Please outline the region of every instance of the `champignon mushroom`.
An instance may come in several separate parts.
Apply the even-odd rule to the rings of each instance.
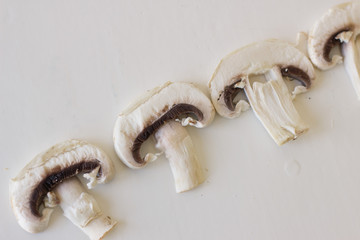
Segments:
[[[235,101],[235,97],[241,90],[245,91],[248,100],[254,112],[277,144],[280,145],[292,139],[296,138],[309,129],[300,117],[295,108],[292,102],[292,98],[284,81],[283,76],[298,80],[303,85],[295,87],[293,94],[297,94],[306,90],[311,86],[311,81],[315,78],[313,66],[306,56],[299,50],[289,43],[277,40],[268,40],[248,45],[232,53],[223,59],[218,66],[209,83],[212,101],[217,112],[223,117],[232,118],[238,117],[241,113],[249,108],[249,104],[245,100]],[[266,83],[258,82],[251,83],[250,77],[256,75],[264,75],[266,79]]]
[[[207,96],[191,84],[166,82],[167,83],[150,91],[131,105],[119,115],[116,121],[114,131],[114,145],[116,152],[121,160],[130,168],[139,168],[144,167],[147,163],[156,159],[158,154],[146,153],[143,158],[140,154],[140,149],[142,145],[150,136],[154,134],[157,141],[157,147],[164,152],[169,161],[174,178],[177,192],[183,192],[191,189],[203,182],[203,175],[194,151],[194,147],[190,137],[183,126],[190,125],[200,128],[204,127],[210,123],[214,116],[215,112],[211,103]]]
[[[38,155],[22,169],[20,173],[15,178],[11,179],[9,188],[10,194],[10,201],[15,215],[18,222],[22,228],[29,232],[34,233],[42,231],[46,229],[53,209],[52,208],[59,204],[64,211],[64,215],[80,228],[92,239],[100,239],[115,226],[116,222],[102,213],[95,199],[84,190],[80,182],[74,176],[83,172],[85,178],[89,180],[88,188],[92,188],[98,183],[105,183],[113,177],[114,173],[113,163],[102,150],[84,141],[76,140],[69,140],[55,145],[46,151]]]
[[[330,52],[336,45],[341,44],[341,48],[344,59],[344,65],[351,79],[354,88],[360,101],[360,66],[359,53],[356,44],[356,39],[360,32],[360,1],[355,2],[349,2],[338,5],[328,10],[314,25],[309,34],[308,47],[309,55],[315,66],[322,70],[327,70],[342,62],[342,56],[336,54],[330,57]]]

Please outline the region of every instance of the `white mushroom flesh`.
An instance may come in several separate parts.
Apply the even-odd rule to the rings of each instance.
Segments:
[[[354,88],[358,98],[360,101],[360,55],[358,49],[356,45],[356,40],[352,36],[348,43],[343,43],[342,46],[342,52],[344,56],[344,65],[347,72],[352,82],[353,88]]]
[[[308,34],[304,32],[299,32],[297,35],[296,39],[296,43],[295,47],[301,51],[306,57],[309,57],[308,52]]]
[[[155,137],[157,141],[156,147],[165,153],[165,155],[168,160],[174,177],[176,192],[183,192],[191,189],[201,184],[204,180],[204,175],[195,151],[195,148],[192,141],[185,128],[178,122],[173,121],[164,125],[155,133]]]
[[[286,85],[283,80],[279,67],[274,67],[265,74],[267,81],[265,84],[257,82],[253,82],[252,88],[249,82],[245,88],[246,93],[251,104],[253,110],[268,132],[277,144],[281,145],[290,140],[296,139],[300,135],[308,130],[308,127],[298,114],[292,102],[292,97]]]
[[[42,231],[46,229],[51,214],[53,210],[51,207],[55,206],[58,201],[52,190],[64,180],[80,173],[81,169],[89,173],[90,182],[104,183],[112,179],[115,170],[112,162],[102,150],[86,142],[77,140],[70,140],[58,144],[52,147],[48,150],[38,155],[22,169],[20,173],[14,178],[10,180],[9,190],[10,194],[10,201],[15,215],[20,226],[27,231],[34,233]],[[43,202],[45,206],[41,212],[39,208]],[[91,178],[97,178],[93,181]],[[40,201],[45,200],[45,202]]]
[[[314,25],[309,35],[308,45],[309,55],[313,63],[320,69],[325,70],[332,68],[337,64],[343,62],[357,95],[360,101],[360,78],[359,51],[356,45],[356,40],[360,32],[360,1],[354,1],[338,5],[328,10]],[[339,43],[341,44],[342,52],[342,56],[335,54],[330,58],[330,52],[333,47]]]
[[[117,222],[113,220],[109,217],[104,215],[95,199],[91,195],[86,192],[81,183],[76,177],[68,179],[54,189],[54,191],[58,197],[60,202],[60,206],[64,212],[64,216],[68,218],[71,222],[82,230],[92,240],[98,240],[103,238],[105,234],[109,232],[116,224]]]
[[[305,85],[295,88],[293,94],[297,94],[306,91],[310,86],[312,81],[315,77],[313,66],[305,54],[291,44],[277,40],[268,40],[246,46],[230,54],[221,61],[209,83],[212,101],[218,113],[222,116],[229,118],[235,118],[239,116],[241,112],[247,109],[247,101],[241,100],[230,107],[227,97],[227,89],[231,88],[236,94],[237,85],[240,81],[252,108],[261,122],[278,145],[280,145],[292,139],[296,139],[301,134],[307,131],[308,127],[299,116],[292,102],[292,97],[283,79],[283,75],[287,75],[299,79]],[[250,77],[253,75],[264,75],[267,81],[265,83],[257,82],[251,84]]]

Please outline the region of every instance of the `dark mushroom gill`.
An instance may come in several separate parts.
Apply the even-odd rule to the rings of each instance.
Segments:
[[[66,168],[54,171],[43,180],[38,185],[33,191],[30,197],[30,209],[33,214],[38,217],[42,217],[39,211],[40,206],[48,192],[53,190],[56,186],[65,180],[76,175],[80,173],[88,173],[100,166],[99,161],[95,160],[81,162],[70,166]],[[99,170],[98,176],[102,175],[101,174],[101,167]]]
[[[330,53],[333,48],[337,45],[340,45],[341,43],[342,42],[338,39],[336,39],[336,36],[342,32],[349,31],[350,31],[352,27],[348,27],[340,30],[333,34],[326,42],[323,49],[323,57],[327,62],[331,62]]]
[[[224,94],[224,100],[226,105],[229,110],[234,111],[235,109],[234,99],[239,92],[243,90],[242,88],[236,88],[235,85],[243,80],[240,80],[242,79],[238,80],[232,84],[228,86],[227,85],[224,89],[223,96]]]
[[[294,66],[288,66],[284,67],[281,67],[281,74],[286,77],[290,77],[290,80],[295,80],[299,81],[302,85],[308,89],[311,85],[311,81],[310,78],[307,73],[298,68]],[[236,81],[230,85],[226,86],[223,93],[224,101],[226,105],[229,110],[233,111],[235,110],[235,106],[234,99],[239,92],[243,90],[242,88],[236,88],[235,85],[240,82],[241,82],[241,79]]]
[[[176,119],[183,116],[189,116],[193,115],[200,122],[203,118],[203,113],[196,107],[192,105],[188,104],[180,103],[182,104],[176,104],[167,111],[158,119],[149,125],[143,130],[140,133],[136,138],[131,149],[133,157],[136,162],[140,164],[144,164],[144,159],[141,157],[140,152],[141,145],[157,130],[164,124],[168,121]]]
[[[291,79],[289,80],[294,80],[294,79],[298,81],[305,87],[308,89],[311,87],[311,82],[310,78],[307,73],[298,68],[294,66],[288,66],[281,68],[281,74],[286,77],[288,77]]]

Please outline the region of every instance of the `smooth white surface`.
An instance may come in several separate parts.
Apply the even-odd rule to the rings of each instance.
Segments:
[[[208,178],[200,187],[186,193],[176,194],[169,166],[163,157],[142,170],[131,170],[118,161],[113,149],[112,132],[117,114],[131,101],[145,91],[170,80],[196,83],[204,90],[220,59],[233,50],[255,41],[272,38],[294,41],[298,31],[307,31],[318,18],[330,7],[342,1],[335,0],[279,0],[269,1],[237,0],[165,1],[161,0],[143,1],[44,1],[0,0],[0,187],[2,194],[0,200],[0,239],[88,239],[85,235],[63,216],[59,209],[55,212],[46,231],[39,234],[30,234],[21,229],[13,216],[8,199],[8,182],[38,153],[56,143],[69,138],[80,138],[101,146],[114,160],[118,172],[114,180],[106,185],[96,187],[91,192],[105,212],[120,222],[106,239],[267,239],[271,240],[304,239],[360,239],[360,161],[359,157],[360,104],[342,64],[329,72],[318,72],[318,77],[311,91],[296,98],[295,104],[301,116],[311,127],[309,132],[295,141],[278,148],[250,110],[236,120],[227,120],[217,116],[213,124],[205,129],[188,128]]]

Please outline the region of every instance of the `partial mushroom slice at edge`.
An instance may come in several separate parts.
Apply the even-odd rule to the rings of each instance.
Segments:
[[[332,68],[343,60],[345,68],[351,80],[359,101],[360,99],[360,68],[359,51],[356,45],[356,40],[360,33],[360,1],[354,1],[338,5],[331,8],[315,23],[309,34],[308,47],[309,55],[311,60],[315,66],[322,70],[326,70]],[[335,46],[341,44],[342,56],[335,54],[331,57],[330,52]]]
[[[102,150],[84,141],[76,140],[69,140],[55,145],[44,152],[38,155],[21,170],[17,177],[11,179],[9,188],[10,194],[10,201],[15,215],[20,226],[27,231],[33,233],[40,232],[46,229],[52,212],[52,208],[59,204],[59,200],[64,196],[58,196],[54,193],[54,189],[60,185],[66,180],[71,178],[78,174],[83,173],[85,177],[89,180],[88,187],[91,188],[98,183],[105,183],[113,177],[115,169],[112,162]],[[77,192],[79,188],[77,184],[72,181],[66,184],[67,195]],[[93,204],[82,206],[89,211]],[[86,228],[90,228],[99,229],[93,224]],[[88,223],[83,222],[83,225]],[[44,205],[43,209],[40,208]]]
[[[357,45],[356,44],[356,39],[352,36],[347,43],[343,43],[342,46],[342,51],[344,58],[344,65],[347,72],[351,80],[356,93],[359,100],[360,100],[360,56]]]
[[[114,147],[120,159],[130,168],[139,168],[144,167],[147,163],[156,159],[158,154],[154,153],[147,153],[143,156],[140,155],[140,149],[143,143],[151,136],[155,134],[158,142],[158,147],[162,149],[169,158],[170,162],[173,162],[175,152],[182,154],[185,150],[180,148],[185,147],[189,147],[188,153],[194,153],[191,149],[193,147],[188,140],[190,140],[189,136],[185,137],[188,134],[179,128],[182,127],[172,121],[180,121],[182,126],[190,125],[201,128],[207,126],[213,119],[215,112],[210,99],[198,89],[191,84],[185,83],[176,83],[168,82],[161,86],[149,91],[126,109],[118,116],[114,129]],[[199,169],[186,169],[185,166],[199,168],[195,157],[190,154],[188,160],[184,159],[184,153],[179,159],[182,163],[171,164],[174,175],[176,187],[178,192],[182,192],[190,189],[203,182]],[[169,145],[167,139],[176,137],[172,131],[178,131],[187,140],[183,142],[178,142],[177,145]],[[187,171],[195,173],[200,176],[192,176],[192,173],[179,173],[179,171]],[[176,167],[176,164],[184,164],[181,168]],[[190,178],[178,180],[183,177]],[[170,123],[172,127],[166,125]],[[171,132],[164,132],[169,130]]]
[[[273,39],[251,44],[240,49],[230,54],[221,61],[209,83],[212,101],[218,113],[222,116],[229,118],[234,118],[239,116],[241,112],[247,109],[246,100],[241,100],[234,103],[234,98],[238,92],[244,90],[250,105],[259,119],[277,144],[281,145],[292,139],[296,139],[300,135],[308,130],[308,126],[302,120],[296,110],[292,102],[293,97],[291,96],[283,79],[283,76],[298,80],[303,85],[295,88],[293,94],[303,92],[310,88],[312,81],[315,77],[314,69],[311,63],[303,53],[292,45],[285,42]],[[266,83],[258,82],[252,83],[249,78],[253,75],[264,75],[266,79]]]

